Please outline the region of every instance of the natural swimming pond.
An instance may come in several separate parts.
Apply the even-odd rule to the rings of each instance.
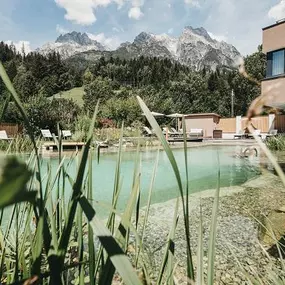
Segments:
[[[241,146],[210,146],[206,147],[188,148],[188,155],[189,179],[190,192],[192,193],[208,189],[212,189],[217,187],[218,175],[218,169],[220,169],[220,183],[221,187],[226,187],[239,185],[260,174],[259,158],[241,158],[237,156],[242,150]],[[92,179],[93,177],[93,197],[95,201],[102,201],[106,203],[111,204],[112,197],[113,193],[117,154],[113,153],[103,153],[100,158],[99,165],[95,156],[92,162],[93,168]],[[163,202],[178,197],[179,193],[176,179],[170,163],[166,154],[164,151],[160,151],[157,171],[153,189],[152,199],[152,203]],[[132,187],[135,163],[136,159],[136,152],[127,151],[122,153],[121,174],[121,190],[119,200],[119,209],[123,209],[131,191]],[[147,200],[148,192],[157,155],[157,151],[143,151],[140,153],[141,161],[141,199],[143,205]],[[184,149],[174,149],[173,152],[180,170],[182,181],[186,183]],[[58,158],[45,158],[43,166],[45,173],[46,166],[50,163],[53,175],[55,175],[58,164]],[[77,165],[75,161],[68,163],[68,158],[66,159],[67,171],[71,177],[75,178]],[[71,187],[67,185],[68,191],[71,191]]]

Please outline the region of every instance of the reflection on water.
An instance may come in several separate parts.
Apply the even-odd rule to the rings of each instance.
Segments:
[[[210,147],[192,148],[188,149],[189,181],[190,189],[191,193],[208,189],[216,188],[218,179],[218,170],[220,169],[221,176],[220,183],[221,187],[225,187],[242,184],[249,179],[254,177],[260,173],[259,162],[258,158],[249,159],[237,157],[242,148],[238,146],[224,147],[226,146],[218,146],[214,147]],[[93,161],[93,197],[97,201],[111,202],[112,196],[117,155],[115,154],[106,153],[101,155],[100,164],[97,164],[96,158]],[[177,197],[179,192],[174,174],[165,152],[160,150],[159,155],[159,163],[153,190],[152,202],[162,202]],[[122,186],[119,201],[119,209],[123,208],[129,196],[131,190],[136,154],[135,152],[123,152],[121,168],[121,180]],[[157,151],[146,151],[140,153],[141,163],[141,193],[142,203],[146,203],[148,191],[157,154]],[[176,148],[173,152],[180,170],[183,183],[185,184],[186,180],[185,167],[184,151]],[[44,159],[43,170],[46,171],[48,163],[51,165],[53,175],[55,175],[58,164],[58,160],[55,158]],[[68,171],[71,177],[75,177],[76,171],[76,161],[69,162]],[[67,191],[71,191],[70,185]]]

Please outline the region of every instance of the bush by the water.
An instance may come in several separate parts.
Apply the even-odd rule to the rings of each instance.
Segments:
[[[31,141],[29,137],[24,135],[17,135],[17,136],[12,139],[14,140],[0,140],[0,151],[10,152],[11,153],[15,153],[32,152],[33,148],[32,142]]]
[[[279,135],[275,137],[271,137],[267,139],[266,143],[268,147],[270,150],[283,151],[285,150],[285,136],[281,135]]]

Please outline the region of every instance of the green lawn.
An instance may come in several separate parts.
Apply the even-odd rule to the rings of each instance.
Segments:
[[[81,108],[83,105],[83,101],[84,87],[78,87],[67,91],[60,92],[51,97],[52,98],[59,98],[70,99],[74,100]]]

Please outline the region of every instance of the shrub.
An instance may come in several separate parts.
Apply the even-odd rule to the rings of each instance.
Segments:
[[[269,149],[271,150],[280,151],[284,151],[285,149],[285,136],[281,135],[279,135],[275,137],[271,137],[267,139],[266,143]]]
[[[30,98],[27,103],[24,104],[31,125],[35,133],[39,134],[40,129],[49,129],[53,132],[57,132],[57,126],[58,122],[62,129],[73,129],[73,125],[81,108],[75,103],[71,100],[65,99],[57,99],[49,100],[43,96],[39,96]],[[22,118],[14,103],[10,102],[7,110],[4,116],[4,121],[16,123],[23,124]]]
[[[117,126],[118,127],[120,127],[124,121],[125,126],[129,126],[135,121],[139,118],[142,117],[141,113],[142,113],[136,100],[134,97],[128,97],[130,98],[122,99],[112,98],[107,101],[102,108],[101,116],[106,119],[107,118],[113,120]]]

